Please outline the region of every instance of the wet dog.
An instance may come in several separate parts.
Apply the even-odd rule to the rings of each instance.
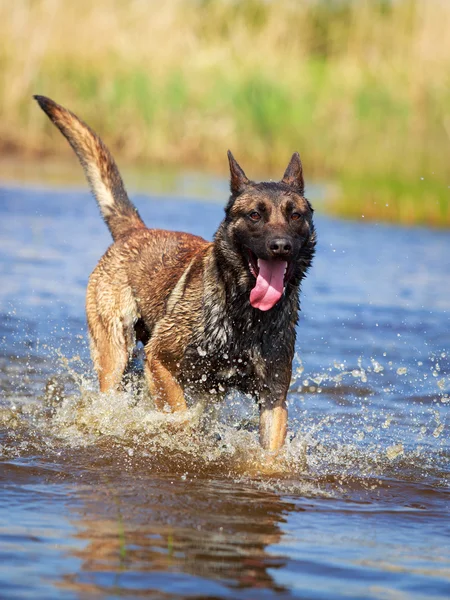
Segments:
[[[230,388],[252,395],[260,406],[260,442],[265,449],[276,450],[284,444],[287,425],[286,397],[290,383],[299,306],[300,284],[312,261],[316,239],[311,205],[305,197],[302,167],[298,153],[293,155],[281,181],[257,183],[249,180],[230,152],[228,156],[231,176],[231,195],[225,209],[225,217],[211,242],[187,233],[148,229],[129,199],[115,162],[100,138],[75,115],[46,97],[34,96],[40,106],[66,138],[78,157],[114,241],[89,277],[86,306],[92,356],[102,392],[118,389],[136,343],[143,342],[145,351],[145,375],[149,390],[158,409],[186,410],[185,394],[223,396]]]

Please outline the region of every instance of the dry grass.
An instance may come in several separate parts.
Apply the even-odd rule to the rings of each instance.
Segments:
[[[172,0],[166,3],[143,0],[77,0],[20,0],[14,3],[0,0],[0,136],[3,148],[32,153],[59,149],[63,146],[30,99],[33,92],[48,95],[69,107],[91,124],[120,156],[131,161],[187,165],[225,171],[227,148],[231,148],[251,174],[279,174],[293,150],[300,150],[308,176],[336,179],[340,191],[329,203],[330,210],[347,215],[449,225],[450,49],[450,4],[445,0],[378,0],[294,1]]]

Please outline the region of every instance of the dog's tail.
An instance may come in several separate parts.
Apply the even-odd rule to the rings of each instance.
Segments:
[[[103,217],[111,233],[114,241],[132,229],[146,227],[137,210],[129,199],[117,166],[109,151],[99,137],[87,125],[71,112],[48,98],[43,96],[35,95],[34,97],[42,109],[66,138],[76,154],[81,164],[93,194],[96,199]]]

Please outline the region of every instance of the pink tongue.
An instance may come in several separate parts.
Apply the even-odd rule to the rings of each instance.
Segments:
[[[266,260],[258,259],[259,272],[256,283],[250,294],[250,302],[252,306],[262,311],[266,311],[272,308],[282,296],[284,289],[284,276],[287,266],[287,261]]]

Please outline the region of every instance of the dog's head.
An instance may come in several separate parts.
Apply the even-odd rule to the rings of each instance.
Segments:
[[[218,233],[218,239],[226,243],[228,257],[239,258],[247,272],[250,286],[250,302],[253,307],[263,311],[271,309],[282,297],[288,284],[298,284],[311,263],[314,251],[315,235],[312,217],[313,210],[309,202],[304,196],[304,184],[302,166],[298,153],[294,153],[281,181],[257,183],[249,180],[231,153],[228,152],[231,177],[231,195],[225,210],[226,217]]]

